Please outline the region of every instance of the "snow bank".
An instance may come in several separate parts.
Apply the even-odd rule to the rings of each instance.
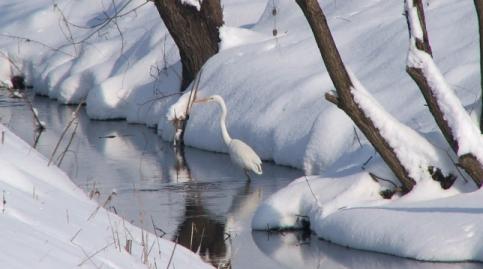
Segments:
[[[257,230],[301,228],[309,222],[311,228],[319,237],[344,246],[422,260],[433,261],[483,261],[482,249],[483,229],[483,212],[479,209],[483,196],[483,192],[462,193],[453,188],[449,191],[437,190],[437,183],[429,181],[418,184],[413,192],[401,198],[396,197],[391,200],[383,200],[379,194],[381,187],[365,172],[344,177],[334,178],[312,177],[298,179],[266,200],[257,210],[252,222],[252,228]]]
[[[90,268],[148,268],[143,262],[143,235],[145,245],[149,248],[153,247],[147,260],[149,264],[167,268],[171,254],[175,246],[172,242],[162,239],[157,240],[155,235],[140,230],[124,220],[100,207],[95,201],[91,200],[57,167],[47,166],[47,160],[0,124],[3,143],[0,146],[0,184],[3,198],[1,227],[3,244],[0,248],[0,265],[7,268],[71,268],[75,267]],[[181,246],[176,246],[170,268],[213,268],[203,262],[200,257]],[[132,255],[125,250],[127,240],[132,240]]]
[[[369,250],[422,260],[435,261],[483,261],[482,242],[483,236],[482,229],[483,213],[480,209],[482,194],[481,190],[470,194],[464,194],[444,199],[419,202],[396,203],[378,207],[359,207],[337,212],[318,224],[315,229],[320,236],[342,245],[349,245],[354,248]]]
[[[352,204],[357,204],[366,201],[375,201],[380,200],[379,192],[380,186],[366,173],[340,178],[330,178],[306,177],[297,179],[288,186],[266,200],[258,209],[253,219],[252,226],[255,229],[270,229],[303,228],[304,222],[314,220],[310,216],[319,215],[325,217],[342,208],[348,207]]]

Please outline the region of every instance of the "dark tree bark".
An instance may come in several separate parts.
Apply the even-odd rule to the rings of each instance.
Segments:
[[[479,30],[479,34],[480,54],[480,73],[481,77],[480,79],[481,85],[481,89],[482,107],[480,115],[480,132],[482,132],[483,134],[483,0],[474,0],[474,2],[477,14]]]
[[[453,135],[451,127],[446,120],[445,116],[438,103],[438,101],[433,90],[430,86],[427,78],[422,69],[413,67],[407,66],[406,71],[416,83],[420,89],[437,124],[453,151],[457,154],[459,147],[458,140]],[[417,10],[420,25],[423,31],[423,40],[411,36],[411,28],[409,14],[406,13],[410,37],[415,39],[416,48],[425,52],[432,56],[432,53],[427,32],[422,1],[420,0],[413,0],[413,5]],[[483,165],[478,161],[474,155],[470,154],[464,154],[466,155],[459,156],[458,165],[464,169],[471,177],[475,182],[478,187],[481,187],[483,179]],[[479,2],[479,0],[474,0]]]
[[[179,50],[183,70],[181,88],[183,92],[192,80],[193,81],[196,75],[203,65],[210,57],[218,52],[218,44],[220,41],[219,32],[219,28],[223,23],[223,18],[220,0],[203,0],[199,12],[195,6],[184,4],[179,0],[155,0],[154,2],[160,15],[170,34],[174,40]]]
[[[329,28],[324,14],[317,1],[318,0],[296,0],[297,4],[300,6],[312,29],[319,49],[328,72],[333,82],[337,92],[337,96],[327,94],[326,99],[334,103],[347,114],[364,134],[399,180],[402,185],[403,192],[409,192],[415,184],[415,180],[410,177],[406,168],[402,164],[388,142],[380,133],[370,118],[365,115],[363,110],[357,105],[351,92],[352,83],[349,75],[343,63],[336,46]]]

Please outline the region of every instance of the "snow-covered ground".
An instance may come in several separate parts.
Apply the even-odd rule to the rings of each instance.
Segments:
[[[477,210],[483,199],[472,182],[466,182],[452,163],[455,157],[439,132],[416,85],[405,72],[409,41],[402,0],[349,0],[320,1],[343,59],[360,83],[358,99],[360,104],[379,102],[373,113],[381,116],[382,107],[393,116],[386,115],[375,125],[385,127],[405,157],[405,162],[414,167],[434,164],[458,176],[455,186],[444,192],[436,182],[422,176],[424,168],[412,170],[413,174],[421,179],[412,192],[401,198],[382,200],[378,193],[391,184],[375,184],[368,172],[385,179],[395,180],[392,174],[346,115],[322,98],[333,86],[323,64],[309,27],[302,13],[293,0],[222,0],[226,24],[221,30],[221,51],[206,63],[201,79],[199,96],[219,94],[225,99],[228,109],[227,125],[232,136],[246,141],[263,159],[303,169],[309,174],[322,176],[299,179],[267,200],[260,208],[253,222],[255,229],[298,227],[309,218],[312,228],[319,236],[343,245],[420,259],[445,261],[482,260],[483,213]],[[5,0],[0,5],[0,80],[5,80],[15,73],[24,72],[38,94],[45,94],[64,103],[75,103],[86,98],[88,115],[97,119],[122,119],[157,127],[162,138],[173,139],[173,128],[166,116],[170,106],[178,100],[178,94],[165,99],[160,97],[177,92],[181,70],[177,51],[152,3],[139,0],[98,1],[88,4],[84,1],[50,0],[27,1]],[[436,64],[447,81],[444,87],[453,90],[475,122],[480,108],[480,83],[476,13],[472,1],[426,0],[425,6],[430,39]],[[208,150],[226,152],[218,125],[219,109],[214,105],[195,105],[187,128],[185,143]],[[122,15],[105,24],[106,17],[115,14],[116,10]],[[405,129],[403,133],[392,130],[394,126]],[[478,145],[482,142],[477,138],[471,145]],[[11,65],[5,56],[9,57],[16,65]],[[272,35],[274,28],[279,35]]]
[[[83,191],[72,183],[65,173],[55,166],[47,166],[47,160],[4,126],[0,124],[0,131],[3,141],[0,145],[0,183],[2,194],[2,220],[0,224],[2,232],[2,245],[0,249],[0,265],[4,268],[126,268],[154,268],[154,264],[161,268],[176,268],[213,268],[202,261],[200,257],[183,247],[165,239],[157,239],[155,235],[142,230],[101,207],[95,200],[91,200]],[[132,247],[131,254],[125,249],[129,240]]]

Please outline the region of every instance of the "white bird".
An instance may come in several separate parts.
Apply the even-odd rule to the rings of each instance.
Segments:
[[[213,95],[203,99],[196,100],[195,103],[212,102],[216,102],[220,107],[222,111],[220,119],[220,125],[223,139],[228,148],[228,152],[233,163],[242,168],[250,181],[249,171],[251,171],[259,175],[262,174],[261,159],[251,147],[242,141],[237,139],[232,139],[229,134],[227,129],[226,124],[227,109],[224,101],[222,97],[218,95]]]

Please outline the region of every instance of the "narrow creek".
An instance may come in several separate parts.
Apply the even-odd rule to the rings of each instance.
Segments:
[[[138,226],[181,244],[197,252],[216,267],[240,269],[249,268],[459,268],[483,268],[481,263],[425,263],[391,256],[344,248],[318,239],[313,235],[296,232],[281,233],[251,232],[250,224],[254,211],[261,201],[296,178],[303,175],[301,171],[264,162],[264,175],[255,177],[249,184],[242,172],[231,163],[228,155],[203,151],[187,147],[182,154],[175,152],[170,144],[162,141],[155,131],[144,126],[128,124],[124,121],[91,121],[82,108],[76,134],[59,167],[70,176],[73,181],[87,193],[95,192],[94,197],[102,204],[113,191],[117,194],[106,207]],[[37,140],[36,149],[49,158],[65,126],[70,119],[75,107],[61,105],[45,97],[32,96],[32,102],[39,113],[39,117],[46,123],[47,128]],[[35,136],[31,112],[20,102],[8,98],[0,93],[0,121],[22,138],[34,146]]]

